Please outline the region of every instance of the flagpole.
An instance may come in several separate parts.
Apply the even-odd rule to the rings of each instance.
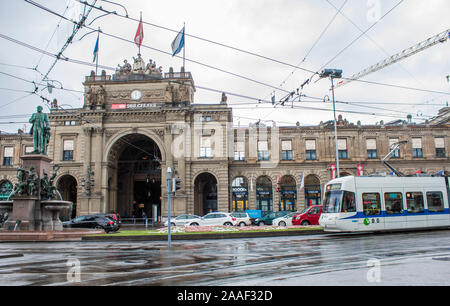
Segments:
[[[98,69],[98,62],[99,52],[97,49],[96,62],[96,68],[95,75],[97,75]],[[99,41],[100,26],[98,29],[98,36],[97,41]]]
[[[142,10],[140,13],[140,21],[139,26],[143,25],[142,24]],[[138,49],[138,55],[140,55],[141,44],[140,42]]]
[[[183,35],[184,33],[183,37],[184,41],[183,52],[183,66],[186,72],[185,61],[185,56],[186,42],[185,27],[185,23],[184,21],[183,33],[184,31]]]

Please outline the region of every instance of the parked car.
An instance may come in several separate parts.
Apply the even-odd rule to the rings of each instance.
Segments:
[[[244,212],[234,212],[230,215],[235,218],[236,218],[236,224],[239,226],[250,226],[252,223],[252,221],[248,213]]]
[[[171,218],[171,226],[183,226],[189,223],[191,223],[195,221],[196,220],[201,219],[201,217],[196,215],[188,214],[184,214],[173,218]],[[168,226],[168,220],[164,222],[164,226]]]
[[[276,212],[270,212],[260,218],[255,219],[255,224],[259,226],[268,225],[272,225],[272,221],[276,218],[284,216],[290,213],[290,211],[278,211]]]
[[[104,214],[94,214],[97,216],[104,216],[110,218],[112,220],[117,223],[117,227],[116,231],[120,229],[121,225],[122,221],[121,223],[120,215],[117,213],[106,213]]]
[[[109,217],[102,215],[88,215],[84,216],[80,216],[69,221],[63,222],[63,228],[86,228],[103,229],[107,233],[118,230],[118,223]]]
[[[189,222],[188,225],[193,226],[226,226],[231,226],[236,225],[236,218],[232,217],[230,213],[220,212],[212,212],[204,216],[199,219]]]
[[[322,209],[322,206],[312,206],[308,208],[307,208],[300,213],[296,215],[292,218],[292,221],[293,225],[304,225],[302,226],[311,225],[318,225]]]
[[[279,226],[289,226],[293,225],[292,222],[293,216],[299,213],[297,212],[292,212],[288,214],[281,217],[276,218],[272,221],[272,225]]]

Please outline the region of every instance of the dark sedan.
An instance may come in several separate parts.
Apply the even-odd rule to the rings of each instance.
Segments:
[[[103,229],[107,233],[118,230],[118,223],[112,219],[106,216],[102,215],[89,215],[83,216],[78,217],[66,222],[63,222],[63,228],[84,228]]]

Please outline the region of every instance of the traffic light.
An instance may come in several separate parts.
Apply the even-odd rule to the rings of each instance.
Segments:
[[[173,178],[172,181],[172,192],[174,192],[174,194],[177,190],[181,189],[181,179],[179,178]]]

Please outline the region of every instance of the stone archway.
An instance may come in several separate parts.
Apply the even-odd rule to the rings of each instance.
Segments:
[[[207,172],[203,172],[196,177],[194,181],[194,214],[202,216],[210,212],[217,211],[218,207],[217,192],[217,181],[216,177],[212,174]]]
[[[321,201],[321,185],[319,177],[313,174],[310,174],[305,177],[304,185],[305,201],[305,207],[309,207],[313,205],[320,205]]]
[[[69,201],[73,203],[71,212],[66,215],[61,215],[61,220],[66,219],[75,218],[77,213],[77,196],[78,186],[77,181],[74,176],[69,174],[65,174],[58,178],[56,186],[59,193],[64,201]]]
[[[297,207],[296,205],[297,199],[297,187],[295,178],[291,175],[285,175],[281,177],[280,186],[281,186],[280,193],[280,205],[279,210],[288,211],[296,211]]]
[[[161,169],[162,157],[160,147],[154,139],[144,134],[135,133],[124,135],[116,140],[110,147],[108,154],[108,182],[110,209],[116,211],[124,218],[128,218],[132,217],[141,218],[146,215],[149,218],[160,216],[161,212],[161,183],[162,179],[161,174]],[[156,207],[157,216],[153,215]]]

